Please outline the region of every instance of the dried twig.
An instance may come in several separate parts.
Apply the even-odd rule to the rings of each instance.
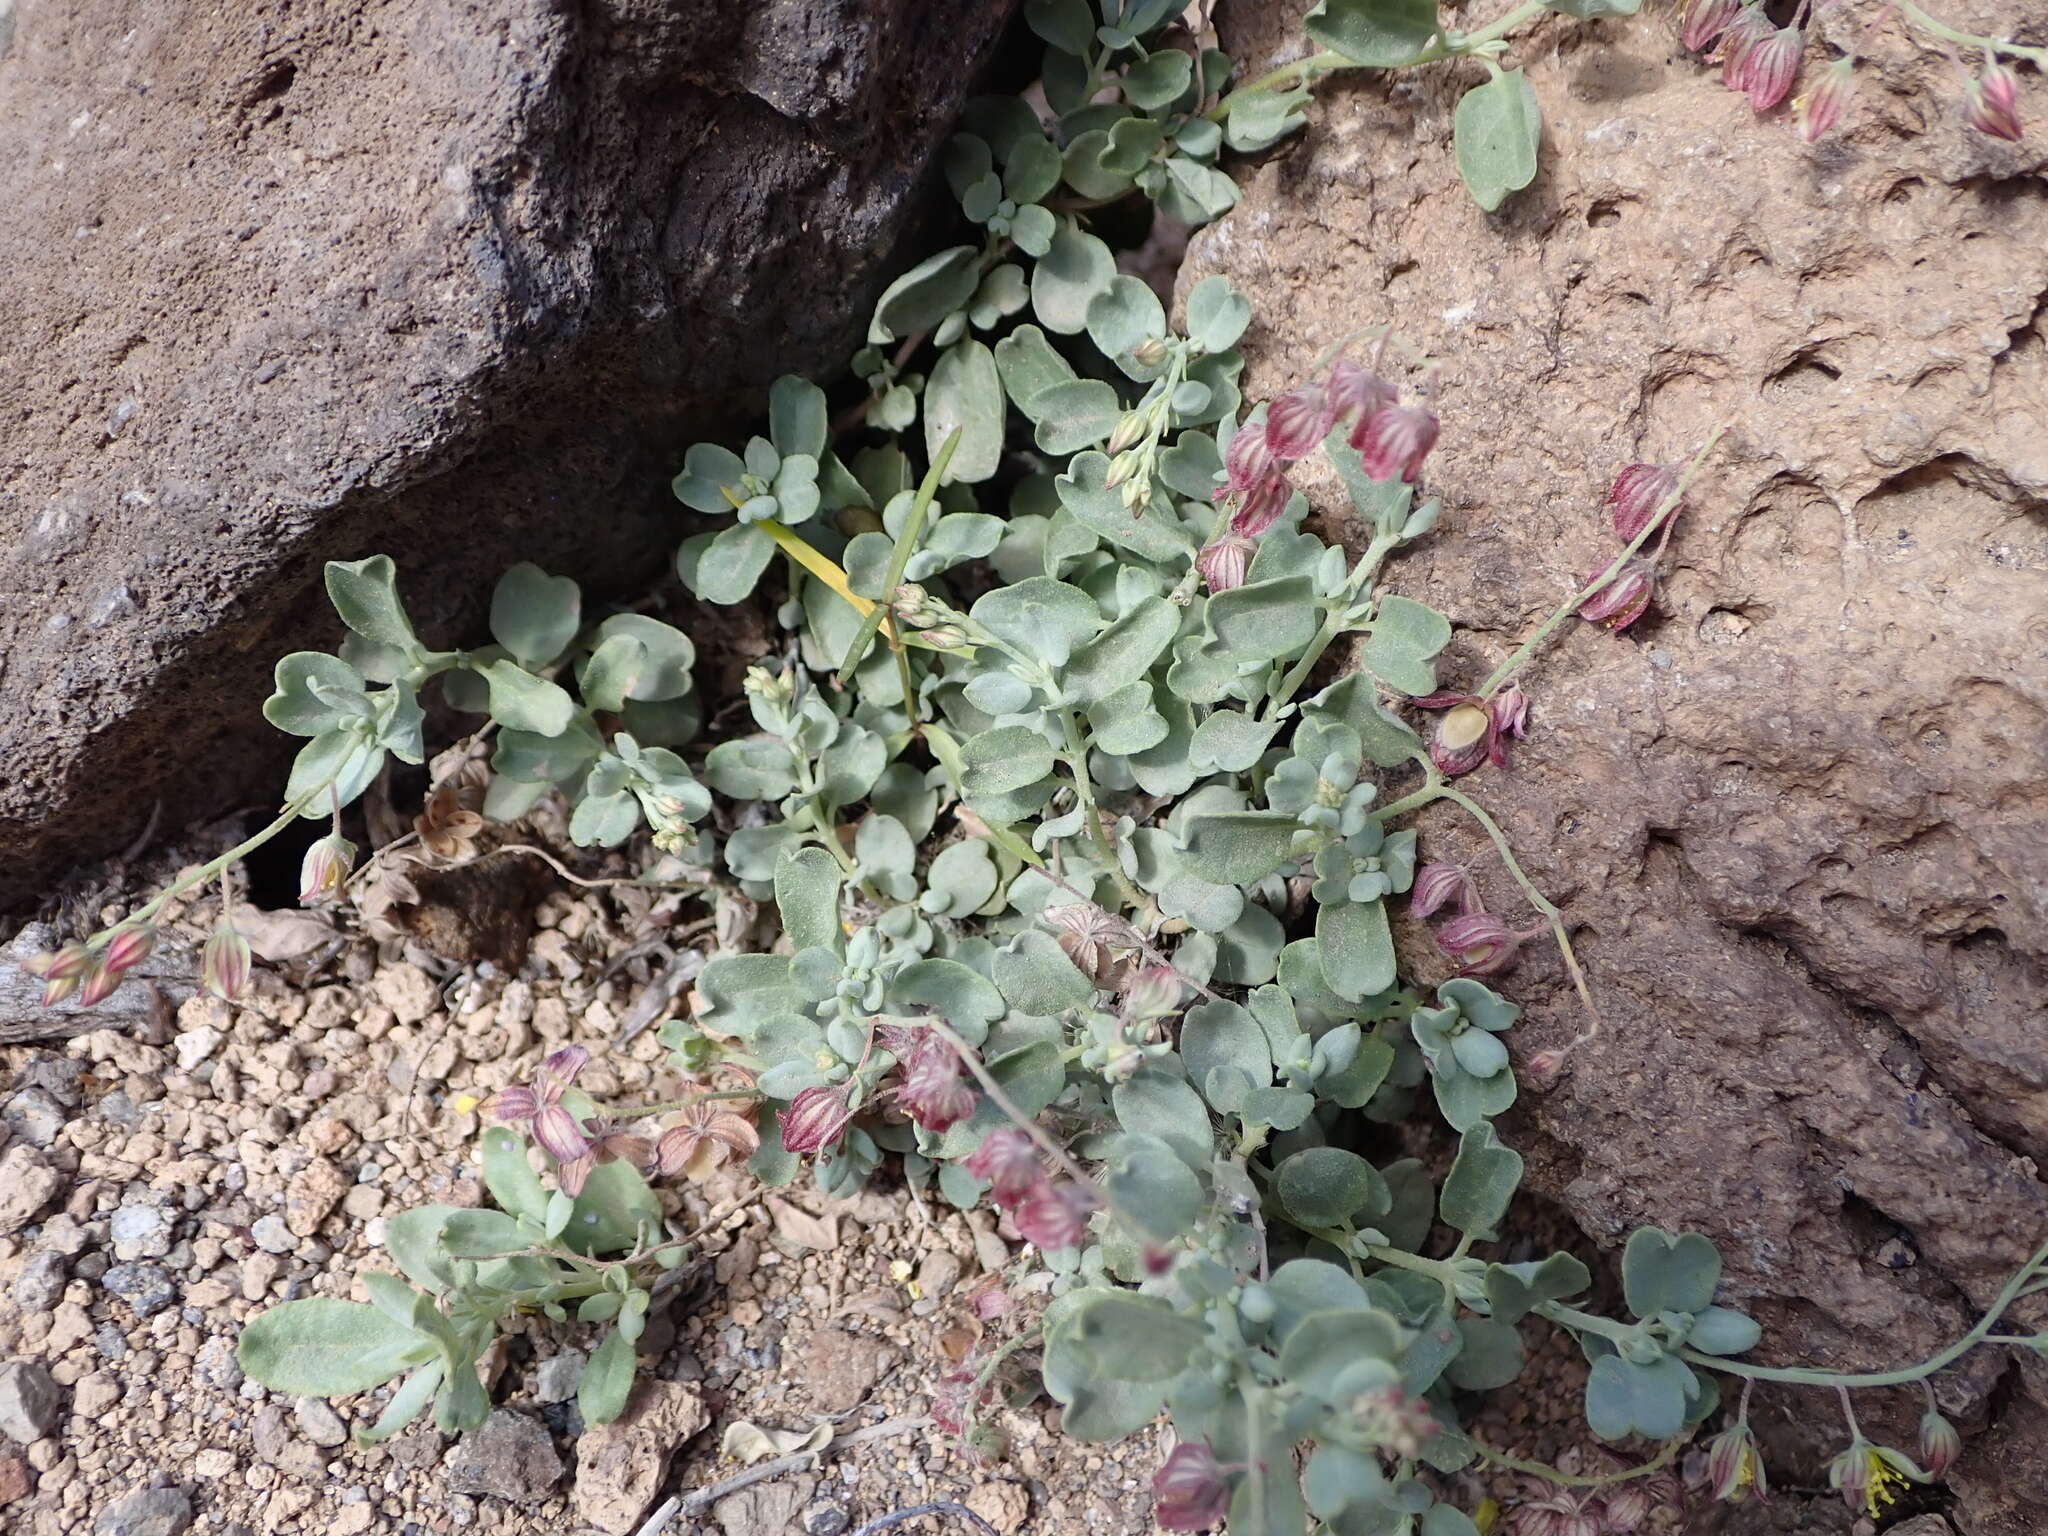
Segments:
[[[797,1452],[765,1461],[741,1473],[688,1493],[673,1496],[661,1505],[639,1529],[635,1536],[660,1536],[679,1515],[694,1514],[726,1496],[787,1472],[801,1470],[818,1458],[865,1443],[896,1437],[932,1425],[929,1415],[894,1419],[837,1437],[818,1450]]]

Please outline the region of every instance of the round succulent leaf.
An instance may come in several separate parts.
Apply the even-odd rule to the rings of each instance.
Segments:
[[[362,674],[337,656],[310,651],[287,654],[274,668],[274,692],[263,704],[264,719],[281,730],[300,736],[317,736],[368,714],[370,707]]]
[[[1131,189],[1132,174],[1105,167],[1104,160],[1111,150],[1110,133],[1104,128],[1090,128],[1075,134],[1069,141],[1063,157],[1063,177],[1067,184],[1083,198],[1110,200],[1121,196]]]
[[[1243,662],[1268,661],[1294,655],[1310,644],[1323,620],[1308,578],[1296,576],[1252,582],[1211,597],[1204,610],[1208,632],[1233,661]]]
[[[1457,1156],[1444,1181],[1438,1204],[1443,1221],[1478,1240],[1492,1240],[1520,1183],[1524,1162],[1518,1153],[1500,1143],[1491,1123],[1483,1120],[1463,1132]]]
[[[1459,1353],[1446,1369],[1446,1376],[1453,1385],[1468,1391],[1486,1391],[1509,1385],[1521,1375],[1525,1352],[1517,1330],[1506,1323],[1495,1319],[1468,1317],[1456,1324],[1463,1339]]]
[[[1150,1068],[1115,1086],[1111,1094],[1114,1113],[1123,1131],[1157,1137],[1168,1144],[1194,1171],[1206,1171],[1215,1155],[1210,1121],[1200,1098],[1185,1082]]]
[[[379,645],[410,654],[420,649],[396,589],[395,564],[388,555],[378,555],[352,562],[329,561],[325,568],[325,586],[335,610],[348,629]]]
[[[700,544],[696,538],[686,541],[677,553],[678,574],[693,593],[708,602],[730,606],[750,597],[776,550],[772,538],[753,522],[740,522],[721,530]]]
[[[1059,149],[1049,140],[1042,136],[1020,138],[1010,146],[1003,173],[1002,190],[1005,197],[1020,207],[1037,204],[1059,185],[1062,172],[1062,158]]]
[[[1086,316],[1087,331],[1097,348],[1135,380],[1156,376],[1161,366],[1140,364],[1131,356],[1135,349],[1149,339],[1162,338],[1168,334],[1166,317],[1158,296],[1146,282],[1121,273],[1090,301]]]
[[[792,456],[808,456],[814,464],[826,450],[829,434],[828,404],[823,390],[809,380],[793,375],[783,375],[770,388],[770,438],[785,460]]]
[[[1402,1328],[1384,1311],[1344,1308],[1306,1314],[1289,1332],[1280,1352],[1281,1375],[1300,1390],[1331,1405],[1347,1407],[1375,1377],[1383,1387],[1397,1384],[1395,1363],[1405,1347]]]
[[[1483,1030],[1467,1029],[1450,1038],[1451,1052],[1463,1070],[1475,1077],[1488,1078],[1505,1071],[1509,1063],[1508,1052],[1496,1036]]]
[[[1494,1319],[1505,1324],[1517,1323],[1541,1302],[1563,1300],[1589,1288],[1592,1277],[1584,1264],[1571,1254],[1553,1253],[1541,1261],[1489,1265],[1485,1273],[1485,1288]]]
[[[1677,1435],[1685,1425],[1687,1399],[1694,1386],[1694,1375],[1680,1360],[1668,1355],[1646,1364],[1636,1364],[1611,1354],[1592,1363],[1584,1395],[1588,1424],[1602,1439],[1619,1440],[1633,1433],[1661,1441]]]
[[[1115,430],[1123,415],[1123,407],[1114,388],[1104,381],[1075,379],[1051,385],[1033,397],[1030,413],[1035,423],[1035,444],[1044,453],[1063,456],[1103,444]]]
[[[937,252],[891,283],[878,301],[868,335],[870,344],[883,345],[934,327],[970,301],[980,281],[978,250],[965,244]]]
[[[434,1352],[433,1340],[371,1306],[330,1298],[314,1298],[286,1302],[267,1309],[244,1326],[237,1347],[237,1362],[248,1375],[275,1391],[296,1396],[338,1397],[372,1389]]]
[[[1037,783],[1051,773],[1056,759],[1051,748],[1037,732],[1021,725],[997,727],[967,739],[962,748],[967,770],[962,785],[970,798],[1014,792]]]
[[[1319,905],[1316,920],[1316,939],[1326,981],[1333,993],[1349,1002],[1357,1002],[1390,989],[1396,982],[1396,966],[1390,926],[1383,902],[1343,901]]]
[[[972,133],[957,133],[949,140],[942,154],[943,169],[950,188],[956,198],[964,198],[967,189],[993,170],[994,160],[991,148],[986,140]],[[857,365],[863,362],[866,353],[854,359]],[[861,370],[864,377],[869,376],[869,371]]]
[[[1052,935],[1033,929],[1018,934],[1007,947],[995,951],[991,979],[1016,1012],[1035,1016],[1052,1016],[1072,1008],[1084,1007],[1093,999],[1095,987],[1074,965]]]
[[[1050,577],[1036,577],[992,590],[979,599],[969,612],[977,623],[1025,655],[1048,667],[1064,667],[1076,649],[1095,636],[1103,626],[1103,617],[1093,598],[1081,589]]]
[[[1033,311],[1042,325],[1056,334],[1075,335],[1086,329],[1089,307],[1096,296],[1107,290],[1116,274],[1114,257],[1104,241],[1072,224],[1064,224],[1054,236],[1045,254],[1035,264],[1032,276]]]
[[[1355,1507],[1365,1513],[1380,1504],[1385,1495],[1386,1479],[1377,1459],[1337,1443],[1319,1441],[1309,1456],[1303,1476],[1303,1493],[1310,1511],[1335,1531],[1351,1529],[1346,1515]]]
[[[1026,0],[1024,15],[1030,29],[1051,46],[1069,55],[1079,56],[1092,54],[1095,50],[1096,19],[1087,0]]]
[[[1704,1353],[1725,1356],[1744,1354],[1760,1341],[1762,1329],[1755,1319],[1737,1310],[1718,1306],[1709,1306],[1697,1313],[1685,1341],[1687,1345]]]
[[[1308,1226],[1338,1228],[1358,1218],[1369,1223],[1391,1207],[1391,1194],[1382,1176],[1366,1159],[1343,1149],[1325,1146],[1302,1149],[1283,1160],[1276,1170],[1273,1189],[1290,1215]]]
[[[571,578],[550,576],[534,563],[522,562],[504,572],[493,591],[489,620],[492,636],[510,655],[530,670],[538,670],[555,661],[575,638],[581,623],[580,587]]]
[[[1440,28],[1436,0],[1320,0],[1304,18],[1304,29],[1319,46],[1338,52],[1355,63],[1384,68],[1402,65],[1424,49]]]
[[[572,841],[579,846],[596,846],[613,847],[624,841],[639,826],[641,818],[638,801],[630,792],[620,791],[612,794],[587,795],[578,802],[572,814],[569,828]]]
[[[1180,1053],[1190,1082],[1206,1086],[1217,1069],[1235,1069],[1253,1086],[1263,1087],[1272,1081],[1272,1059],[1265,1033],[1247,1010],[1237,1003],[1219,999],[1202,1003],[1186,1011],[1181,1024]],[[1221,1112],[1232,1112],[1237,1106],[1210,1101]]]
[[[1162,1242],[1184,1238],[1193,1230],[1205,1203],[1202,1187],[1195,1175],[1167,1143],[1151,1136],[1125,1135],[1112,1159],[1107,1182],[1110,1202],[1119,1213],[1125,1215],[1149,1237]]]
[[[1660,1312],[1701,1313],[1711,1307],[1722,1264],[1712,1242],[1698,1233],[1673,1235],[1653,1226],[1639,1228],[1630,1236],[1623,1253],[1624,1296],[1633,1315],[1645,1319]]]
[[[1542,128],[1541,112],[1534,89],[1520,68],[1496,71],[1490,79],[1465,93],[1453,115],[1455,163],[1476,204],[1487,213],[1497,210],[1511,192],[1527,187],[1535,179]]]
[[[1159,112],[1173,105],[1192,84],[1193,58],[1178,49],[1166,48],[1152,54],[1126,68],[1120,83],[1123,94],[1133,105],[1147,112]]]
[[[1106,485],[1111,462],[1105,454],[1093,450],[1076,454],[1056,483],[1059,499],[1065,510],[1091,533],[1145,559],[1169,563],[1193,558],[1197,543],[1176,517],[1168,515],[1157,498],[1141,517],[1133,518],[1121,500],[1121,488]]]

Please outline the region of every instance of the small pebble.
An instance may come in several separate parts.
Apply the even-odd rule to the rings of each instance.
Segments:
[[[270,1214],[259,1219],[251,1226],[251,1235],[256,1244],[267,1253],[280,1255],[292,1252],[299,1242],[281,1216]]]

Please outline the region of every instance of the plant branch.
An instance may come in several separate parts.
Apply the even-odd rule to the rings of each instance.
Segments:
[[[1680,475],[1677,485],[1624,550],[1596,577],[1563,603],[1486,680],[1477,691],[1482,701],[1491,697],[1527,662],[1556,629],[1575,614],[1584,603],[1606,587],[1622,569],[1676,511],[1689,487],[1728,428],[1717,426]]]

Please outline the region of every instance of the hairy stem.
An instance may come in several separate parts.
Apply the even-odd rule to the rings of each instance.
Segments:
[[[1937,38],[1964,46],[2027,59],[2043,69],[2048,69],[2048,49],[2016,44],[2007,39],[1996,39],[1963,32],[1940,21],[1909,0],[1894,0],[1895,7],[1909,24]]]
[[[1107,831],[1102,822],[1102,814],[1096,802],[1087,765],[1087,750],[1074,711],[1061,709],[1058,713],[1066,742],[1065,758],[1088,834],[1126,901],[1135,908],[1142,908],[1146,901],[1124,872]]]
[[[1437,795],[1458,805],[1478,822],[1490,838],[1508,870],[1529,901],[1546,920],[1575,989],[1593,1024],[1574,1044],[1580,1043],[1597,1035],[1604,1025],[1570,941],[1560,912],[1539,890],[1522,869],[1504,832],[1485,809],[1462,792],[1446,784],[1438,787]]]
[[[1677,484],[1638,534],[1606,568],[1552,613],[1485,681],[1477,692],[1481,700],[1491,698],[1534,654],[1559,626],[1571,618],[1585,602],[1605,588],[1678,508],[1685,493],[1728,428],[1718,425],[1681,474]]]

